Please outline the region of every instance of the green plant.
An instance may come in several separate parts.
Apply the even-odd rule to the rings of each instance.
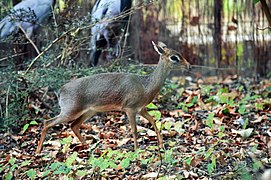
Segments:
[[[211,129],[213,127],[213,123],[214,113],[210,113],[210,115],[209,113],[207,119],[204,119],[206,123],[206,125],[210,127]]]
[[[249,124],[249,120],[250,119],[246,118],[244,124],[243,125],[243,129],[246,129],[248,124]]]
[[[147,105],[146,108],[148,109],[152,109],[148,111],[150,115],[154,117],[156,121],[156,125],[159,130],[161,130],[162,126],[162,125],[161,121],[159,121],[161,117],[161,113],[158,109],[157,111],[158,108],[155,104],[151,103]]]
[[[26,123],[23,127],[23,133],[25,133],[31,124],[32,125],[37,125],[39,124],[35,121],[30,121],[30,123]]]
[[[221,140],[225,135],[224,130],[225,132],[225,127],[224,126],[220,126],[219,129],[218,136]]]
[[[31,180],[35,179],[36,174],[37,174],[36,170],[32,169],[30,169],[26,171],[25,174],[27,174],[27,175]]]
[[[177,108],[181,108],[183,111],[188,112],[188,109],[192,107],[197,104],[198,100],[198,97],[197,96],[193,96],[192,100],[190,100],[192,101],[188,103],[182,102],[180,102],[177,107]]]
[[[211,161],[212,162],[207,165],[208,173],[211,175],[214,170],[215,170],[216,166],[216,156],[214,155],[212,155]]]
[[[63,154],[64,153],[67,152],[72,142],[72,136],[68,136],[68,137],[61,139],[60,143],[63,145],[64,145],[62,149]]]

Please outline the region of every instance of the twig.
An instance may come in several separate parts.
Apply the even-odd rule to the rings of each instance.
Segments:
[[[259,27],[257,23],[256,25],[256,29],[259,30],[264,30],[268,29],[271,30],[271,26],[263,27]]]
[[[213,67],[205,66],[195,65],[191,65],[191,67],[196,67],[197,69],[197,67],[210,69],[223,70],[233,70],[236,68],[221,68]]]
[[[121,14],[113,18],[109,19],[103,19],[103,20],[98,22],[94,22],[89,25],[82,27],[75,27],[65,32],[59,37],[57,38],[50,44],[40,53],[38,53],[38,55],[30,64],[24,73],[23,73],[24,75],[27,74],[30,69],[37,60],[46,52],[57,42],[64,37],[64,36],[73,31],[78,31],[91,28],[92,27],[96,24],[99,23],[112,22],[116,20],[124,17],[131,14],[136,10],[140,9],[146,6],[147,5],[142,5],[135,7],[131,8],[131,10],[127,12]],[[150,2],[149,4],[151,4]]]
[[[124,49],[126,45],[127,41],[127,36],[129,32],[130,25],[131,21],[131,14],[129,14],[128,22],[127,25],[126,30],[124,35],[124,39],[123,48],[122,47],[123,50],[121,56],[122,59],[124,53]]]
[[[53,18],[56,29],[56,33],[58,34],[58,25],[56,21],[56,16],[55,15],[54,8],[51,4],[52,15],[53,13]]]
[[[59,37],[57,38],[50,44],[40,53],[38,54],[30,64],[24,73],[23,73],[24,75],[27,74],[30,69],[37,60],[46,52],[57,42],[62,39],[65,35],[76,29],[77,28],[73,28],[68,31],[64,33]]]
[[[5,103],[6,107],[6,118],[8,118],[8,98],[10,89],[10,85],[9,85],[7,90],[6,97],[6,105]]]
[[[160,164],[157,175],[155,179],[158,179],[159,177],[159,176],[162,166],[163,161],[162,160],[162,155],[160,150],[160,148],[158,153],[160,158]]]
[[[20,53],[9,56],[5,57],[0,59],[0,62],[4,61],[10,58],[12,58],[26,54],[27,54],[25,51],[24,53]]]
[[[42,100],[42,98],[41,98],[33,92],[28,93],[30,94],[30,97],[31,95],[34,99],[38,99],[41,103],[43,105],[45,105],[43,106],[50,110],[52,110],[51,106]]]
[[[27,39],[31,44],[34,48],[38,55],[40,53],[39,49],[37,47],[26,32],[18,22],[17,24],[20,29],[24,34]]]

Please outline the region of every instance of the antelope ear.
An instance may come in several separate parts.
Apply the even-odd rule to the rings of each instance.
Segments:
[[[165,50],[164,52],[164,47],[166,46],[160,46],[160,43],[162,42],[158,42],[158,45],[156,44],[152,41],[152,43],[156,52],[160,55],[164,54]],[[163,45],[165,45],[164,42]]]

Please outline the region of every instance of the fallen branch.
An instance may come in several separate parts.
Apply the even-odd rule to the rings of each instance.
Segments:
[[[26,54],[28,53],[26,52],[22,53],[20,53],[9,56],[1,58],[0,61],[1,62],[6,60],[10,58],[12,58]]]
[[[264,30],[268,29],[271,30],[271,26],[263,27],[259,27],[257,24],[256,29],[259,30]]]

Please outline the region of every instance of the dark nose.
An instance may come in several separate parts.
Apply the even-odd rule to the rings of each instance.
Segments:
[[[190,63],[188,61],[187,64],[187,69],[190,70],[192,69],[192,67]]]

